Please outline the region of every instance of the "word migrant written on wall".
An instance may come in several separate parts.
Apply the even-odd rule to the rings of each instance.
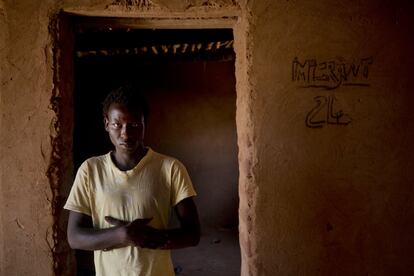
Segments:
[[[373,63],[373,57],[362,58],[355,62],[346,62],[341,56],[337,60],[321,61],[318,62],[316,59],[308,59],[301,62],[295,57],[292,63],[292,81],[298,84],[298,88],[318,88],[331,91],[337,89],[342,86],[350,86],[369,87],[369,71],[370,67]],[[348,125],[352,121],[351,117],[338,107],[339,102],[333,93],[327,96],[321,95],[314,97],[316,104],[307,114],[305,121],[307,127],[312,128],[320,128],[327,124],[338,125]]]
[[[373,61],[373,57],[362,58],[356,62],[347,62],[340,56],[337,60],[323,61],[318,61],[315,59],[307,59],[302,64],[296,56],[292,63],[292,81],[298,84],[302,88],[321,88],[329,90],[336,89],[341,86],[369,86],[368,78],[369,76],[369,68]]]

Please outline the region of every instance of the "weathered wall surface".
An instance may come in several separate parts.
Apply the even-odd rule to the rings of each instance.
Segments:
[[[414,157],[413,147],[414,119],[410,109],[413,86],[411,81],[413,58],[412,17],[414,13],[407,1],[350,1],[272,1],[260,0],[241,4],[244,18],[236,28],[237,116],[240,175],[240,228],[244,275],[409,275],[414,273],[412,260],[414,217],[413,203]],[[51,158],[52,147],[49,140],[56,130],[51,126],[56,115],[48,108],[54,90],[51,36],[48,29],[51,18],[63,7],[79,12],[136,17],[143,9],[147,15],[173,16],[207,14],[223,15],[234,5],[233,1],[148,1],[128,0],[54,1],[0,0],[1,116],[0,147],[1,151],[0,206],[0,275],[53,275],[52,240],[52,192],[46,174]],[[245,38],[244,29],[250,30]]]
[[[414,223],[413,187],[414,179],[414,116],[411,111],[414,102],[412,77],[413,53],[413,5],[403,1],[299,1],[256,1],[248,4],[252,15],[250,34],[254,44],[252,51],[250,74],[253,90],[252,114],[256,160],[252,166],[257,192],[253,237],[257,246],[250,270],[251,275],[410,275],[414,273],[412,258]]]
[[[0,60],[3,61],[5,56],[4,51],[6,47],[7,32],[6,17],[3,1],[0,1]],[[3,229],[4,228],[0,227],[0,260],[3,260],[4,236],[3,233]],[[6,66],[3,62],[0,65],[0,79],[1,83],[5,80],[3,78]],[[3,200],[2,185],[2,170],[0,170],[0,202],[4,201]],[[0,106],[2,106],[2,94],[0,89]],[[2,117],[4,116],[0,116],[0,130],[2,130]],[[2,149],[3,145],[0,144],[0,156],[3,156]],[[0,222],[2,222],[2,212],[0,209]],[[3,270],[1,264],[0,266],[0,273],[1,275]]]
[[[1,99],[0,103],[1,117],[0,148],[1,146],[0,181],[1,244],[0,253],[0,275],[50,275],[53,263],[51,257],[51,211],[49,186],[45,173],[48,166],[50,150],[49,139],[49,126],[53,115],[48,108],[51,88],[51,76],[50,51],[47,47],[49,42],[48,25],[48,10],[40,3],[29,1],[2,1],[0,8],[0,26],[1,40],[0,44],[1,68]]]

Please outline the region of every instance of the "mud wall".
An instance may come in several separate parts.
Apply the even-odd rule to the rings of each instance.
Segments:
[[[0,49],[5,49],[6,47],[7,29],[6,20],[3,1],[0,1]],[[0,81],[3,82],[3,78],[5,69],[5,66],[3,62],[5,56],[4,51],[0,50],[0,60],[2,61],[0,65]],[[3,260],[4,253],[3,252],[4,242],[3,229],[4,228],[0,227],[0,260]],[[1,169],[0,171],[0,201],[2,202],[3,201],[2,184]],[[2,131],[2,117],[4,116],[0,116],[0,128]],[[0,106],[2,106],[2,94],[0,91]],[[3,156],[2,150],[2,146],[0,144],[0,156]],[[3,222],[2,217],[2,211],[0,211],[0,222]],[[0,265],[0,275],[2,272],[2,265]]]
[[[49,62],[51,51],[46,47],[50,41],[47,26],[48,10],[43,8],[41,4],[28,1],[0,1],[0,15],[1,99],[0,103],[1,121],[0,144],[1,151],[0,174],[0,226],[0,259],[0,275],[50,275],[53,265],[51,252],[53,245],[52,238],[51,195],[47,178],[45,174],[48,167],[50,151],[49,139],[50,133],[50,126],[53,115],[49,108],[52,70]]]
[[[253,85],[252,120],[254,130],[253,141],[255,156],[252,168],[256,191],[253,234],[256,247],[251,259],[250,275],[408,275],[414,272],[412,260],[414,220],[413,192],[414,170],[414,116],[410,110],[414,101],[412,77],[413,53],[413,5],[402,1],[256,1],[248,5],[252,16],[250,34],[253,43],[250,74]]]
[[[88,15],[186,17],[239,15],[240,19],[235,28],[237,99],[236,119],[239,151],[240,239],[242,250],[242,275],[357,275],[362,274],[385,275],[408,275],[414,272],[411,262],[413,245],[413,212],[414,150],[413,146],[414,119],[409,107],[413,101],[410,67],[413,63],[412,8],[408,1],[354,1],[348,2],[328,0],[318,1],[253,1],[236,3],[232,1],[131,1],[127,0],[107,1],[53,1],[0,1],[1,115],[0,158],[0,275],[50,275],[65,262],[55,254],[56,214],[52,210],[60,196],[53,185],[65,178],[65,167],[58,162],[62,157],[57,150],[61,125],[57,124],[61,84],[53,73],[57,66],[50,24],[55,15],[62,9]]]

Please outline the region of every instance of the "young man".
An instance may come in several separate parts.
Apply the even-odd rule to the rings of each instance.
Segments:
[[[95,269],[98,276],[132,275],[159,276],[174,275],[169,249],[174,249],[197,245],[200,237],[200,229],[197,211],[192,197],[196,195],[187,172],[183,165],[175,159],[155,152],[143,143],[148,111],[144,98],[130,88],[119,88],[108,95],[104,103],[103,111],[105,128],[115,149],[107,154],[88,159],[79,168],[71,191],[64,208],[70,211],[67,231],[69,244],[73,249],[94,250]],[[180,229],[167,229],[171,211],[175,210],[180,223]]]

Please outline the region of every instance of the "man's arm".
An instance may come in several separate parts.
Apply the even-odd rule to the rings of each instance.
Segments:
[[[198,214],[197,209],[194,202],[192,197],[184,199],[175,206],[175,210],[177,214],[178,219],[180,223],[180,228],[176,229],[165,230],[163,231],[167,238],[167,241],[164,246],[161,246],[162,249],[177,249],[186,247],[195,246],[199,243],[200,237],[200,226]]]
[[[145,225],[152,219],[138,219],[130,223],[119,223],[113,227],[105,229],[97,229],[93,228],[91,217],[81,213],[70,211],[67,232],[67,236],[69,244],[73,249],[92,250],[104,250],[110,248],[115,248],[124,247],[130,245],[137,245],[141,244],[145,241],[142,239],[144,230],[149,227]]]
[[[190,197],[183,200],[176,205],[175,208],[180,224],[180,228],[174,229],[161,230],[155,229],[149,226],[143,225],[137,231],[137,228],[130,230],[134,235],[136,237],[142,238],[140,242],[134,241],[135,244],[141,247],[156,249],[177,249],[198,245],[200,238],[200,227],[198,213],[192,197]],[[136,220],[131,223],[126,222],[110,217],[106,217],[106,221],[113,225],[129,225],[137,222],[139,220]],[[115,246],[104,247],[109,249],[119,247],[115,245]]]
[[[178,203],[175,208],[181,227],[177,229],[159,230],[146,225],[151,219],[137,219],[131,222],[122,221],[112,217],[105,217],[106,221],[115,227],[104,229],[93,229],[90,217],[80,213],[70,212],[68,227],[68,240],[71,247],[75,249],[94,250],[107,250],[122,247],[129,245],[136,245],[144,248],[159,249],[174,249],[195,246],[199,243],[200,237],[200,227],[198,213],[192,197],[189,197]]]

